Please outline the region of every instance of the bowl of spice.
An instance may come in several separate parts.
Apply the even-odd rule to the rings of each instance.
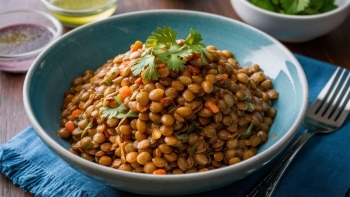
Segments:
[[[62,35],[62,26],[59,21],[47,13],[41,11],[20,9],[21,10],[13,10],[2,12],[0,14],[0,70],[17,73],[22,73],[27,71],[38,54],[54,40]]]
[[[54,16],[60,21],[61,21],[63,25],[73,28],[92,22],[105,19],[109,17],[116,11],[118,4],[119,0],[41,0],[42,2],[51,13]]]
[[[268,0],[264,1],[250,0],[231,0],[231,4],[238,15],[244,22],[261,30],[271,35],[281,41],[288,42],[304,42],[326,35],[343,23],[349,14],[350,0],[321,0],[313,1],[291,0]]]

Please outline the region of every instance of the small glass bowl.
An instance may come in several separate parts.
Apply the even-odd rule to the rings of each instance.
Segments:
[[[118,4],[119,0],[108,0],[105,4],[99,5],[95,7],[89,8],[88,7],[79,9],[78,8],[72,9],[74,8],[68,9],[56,6],[58,5],[53,4],[56,2],[63,2],[66,0],[41,0],[42,4],[43,3],[53,16],[54,16],[64,25],[68,27],[74,28],[88,23],[96,21],[105,19],[111,16],[116,11]],[[90,0],[90,4],[94,2],[93,0]]]
[[[49,14],[38,10],[17,9],[15,10],[5,11],[0,13],[0,30],[3,30],[7,28],[16,27],[24,28],[33,26],[46,29],[46,32],[51,35],[47,39],[45,43],[43,43],[37,47],[29,47],[31,48],[22,52],[14,53],[7,53],[3,51],[0,51],[0,70],[16,73],[24,73],[28,70],[32,63],[41,51],[51,44],[53,41],[62,35],[62,30],[63,28],[60,22]],[[8,44],[8,39],[12,39],[4,36],[5,34],[2,35],[5,37],[0,37],[0,44]],[[9,41],[16,44],[13,48],[16,49],[16,47],[23,47],[22,43],[15,41]],[[21,36],[22,31],[21,33],[17,34]]]

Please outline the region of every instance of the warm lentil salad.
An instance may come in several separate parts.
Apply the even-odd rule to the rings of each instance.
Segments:
[[[152,174],[176,174],[206,171],[234,164],[254,156],[259,146],[268,140],[268,133],[277,109],[272,107],[272,101],[278,97],[278,93],[273,88],[271,79],[262,72],[257,64],[242,68],[229,50],[219,50],[213,45],[205,46],[199,33],[192,29],[186,40],[176,39],[177,33],[169,27],[163,27],[152,33],[145,43],[138,41],[131,45],[130,50],[108,61],[95,71],[87,70],[84,75],[73,80],[71,88],[65,92],[58,135],[71,141],[72,146],[69,151],[89,161],[121,170]]]

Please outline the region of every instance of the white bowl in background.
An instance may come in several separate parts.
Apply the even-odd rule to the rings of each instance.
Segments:
[[[350,4],[350,0],[335,0],[335,4],[339,7],[331,11],[325,13],[313,15],[290,15],[277,13],[263,9],[254,5],[246,0],[231,0],[232,7],[238,15],[244,22],[257,28],[267,33],[281,41],[290,42],[305,42],[327,34],[339,26],[345,20],[349,13]]]

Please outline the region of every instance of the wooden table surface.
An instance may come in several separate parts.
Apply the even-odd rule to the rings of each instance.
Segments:
[[[25,78],[25,74],[14,74],[0,71],[0,143],[4,143],[30,125],[23,106],[22,89],[23,83]],[[349,36],[350,38],[349,26],[350,22],[348,17],[342,25],[327,35],[308,42],[295,44],[283,43],[290,51],[346,68],[350,69],[350,65],[349,61],[350,57],[350,45]],[[154,9],[180,9],[201,11],[225,16],[234,19],[241,20],[234,11],[229,0],[139,0],[120,0],[118,8],[115,14],[125,13],[134,11]],[[23,8],[27,8],[47,11],[39,0],[0,0],[0,11]],[[0,174],[0,197],[11,197],[32,196],[32,194],[23,191],[17,186],[13,185],[11,181],[2,174]],[[71,29],[65,28],[64,31],[67,32]]]

